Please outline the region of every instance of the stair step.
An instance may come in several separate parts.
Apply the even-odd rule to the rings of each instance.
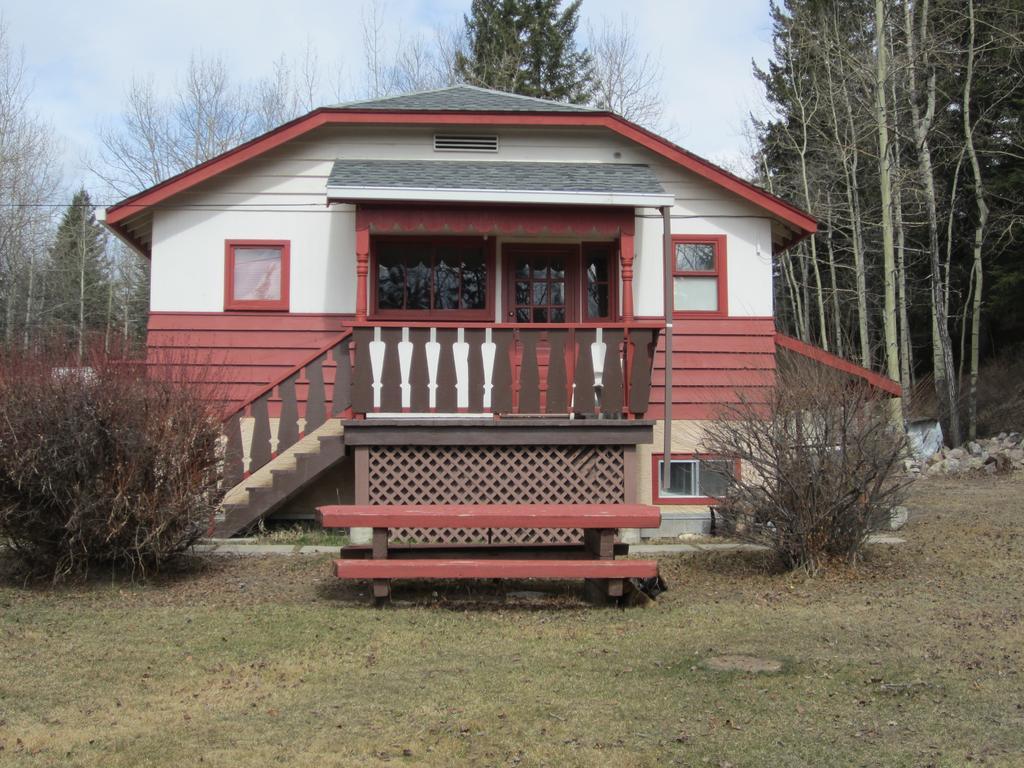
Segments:
[[[399,559],[341,559],[335,561],[336,577],[346,579],[416,579],[543,578],[559,579],[576,578],[648,578],[658,575],[658,563],[653,560],[501,560],[485,559]]]

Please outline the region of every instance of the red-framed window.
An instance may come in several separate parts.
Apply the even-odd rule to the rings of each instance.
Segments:
[[[724,316],[728,315],[728,301],[726,237],[721,235],[677,235],[672,237],[673,257],[674,308],[676,315]]]
[[[266,310],[289,311],[290,258],[290,240],[226,240],[225,245],[225,310]]]
[[[425,238],[396,236],[392,237],[376,237],[371,240],[372,311],[374,318],[494,321],[494,238],[469,237]]]
[[[653,503],[667,505],[702,505],[713,504],[729,490],[731,479],[740,477],[740,462],[736,459],[684,453],[672,453],[669,460],[671,480],[669,487],[665,488],[663,484],[664,454],[652,454],[652,495]]]

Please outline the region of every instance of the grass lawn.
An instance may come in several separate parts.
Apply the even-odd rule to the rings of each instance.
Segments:
[[[328,557],[207,557],[182,574],[142,586],[108,580],[49,591],[0,579],[0,766],[363,766],[367,765],[624,766],[905,766],[1024,765],[1024,476],[1011,479],[919,482],[913,493],[907,545],[874,548],[862,569],[813,580],[759,571],[756,554],[665,558],[661,563],[672,590],[647,609],[592,609],[577,602],[572,586],[545,586],[544,597],[502,597],[490,584],[397,590],[398,605],[378,611],[363,604],[358,588],[339,585],[329,575]],[[704,660],[723,653],[752,654],[784,663],[774,674],[711,671]]]

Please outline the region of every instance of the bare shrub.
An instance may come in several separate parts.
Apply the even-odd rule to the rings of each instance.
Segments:
[[[892,420],[891,402],[878,391],[835,370],[811,362],[781,358],[776,383],[766,403],[743,402],[727,408],[706,430],[703,447],[711,454],[741,459],[741,476],[729,479],[730,487],[718,508],[725,528],[736,538],[770,547],[786,568],[817,572],[832,558],[853,564],[858,558],[870,532],[887,524],[892,508],[900,502],[909,482],[901,464],[907,453],[905,434]]]
[[[142,362],[115,361],[94,353],[83,367],[70,367],[62,356],[51,353],[26,354],[9,350],[0,358],[0,537],[30,570],[58,580],[73,574],[84,574],[96,564],[128,569],[133,574],[156,569],[191,546],[207,530],[217,503],[219,424],[216,416],[194,391],[168,370],[157,372]]]

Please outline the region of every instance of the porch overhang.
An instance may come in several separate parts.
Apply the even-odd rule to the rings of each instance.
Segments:
[[[657,207],[674,204],[674,196],[666,192],[648,166],[635,164],[536,162],[460,161],[336,160],[326,186],[327,202],[403,202],[444,204],[448,203],[622,207]]]

